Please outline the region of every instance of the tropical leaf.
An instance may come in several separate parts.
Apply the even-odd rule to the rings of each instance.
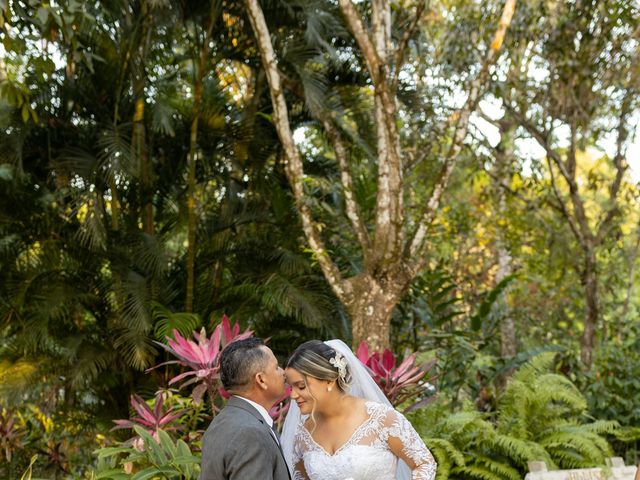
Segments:
[[[186,337],[203,323],[197,314],[181,312],[172,312],[159,303],[152,302],[151,307],[155,326],[154,329],[154,335],[157,340],[163,341],[170,336],[173,330],[177,330],[182,336]]]

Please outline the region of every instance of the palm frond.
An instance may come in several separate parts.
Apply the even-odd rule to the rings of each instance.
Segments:
[[[32,383],[33,379],[38,373],[38,364],[32,361],[26,359],[22,359],[15,362],[4,360],[0,361],[0,395],[1,403],[8,405],[20,400],[22,397],[22,392],[28,388]]]
[[[162,277],[166,272],[168,268],[169,260],[163,240],[161,236],[142,233],[131,239],[129,247],[131,257],[142,272],[146,273],[149,277],[154,278]]]
[[[158,341],[165,342],[167,337],[171,336],[174,329],[178,331],[185,338],[189,337],[198,326],[202,325],[202,321],[197,314],[182,312],[172,312],[159,303],[152,301],[152,314],[154,321],[154,336]]]
[[[147,333],[143,331],[139,331],[127,329],[121,329],[115,333],[114,348],[121,354],[126,364],[137,370],[142,371],[151,366],[157,354],[157,351]]]
[[[128,176],[136,178],[139,172],[139,166],[133,163],[134,156],[131,147],[131,140],[130,136],[131,128],[130,124],[122,124],[116,127],[110,126],[103,129],[98,136],[97,147],[97,157],[100,163],[100,167],[104,169],[107,173],[106,178],[111,178],[116,179],[124,173]]]
[[[114,352],[101,345],[92,344],[83,341],[78,351],[68,372],[72,387],[79,388],[88,384],[98,377],[100,373],[108,369],[114,362]]]
[[[175,117],[179,115],[179,111],[176,107],[174,101],[175,93],[164,90],[161,90],[155,98],[155,102],[151,105],[152,127],[155,132],[171,137],[175,137],[175,127],[176,119]]]
[[[145,277],[134,271],[129,271],[125,280],[122,293],[125,298],[122,311],[123,315],[122,321],[127,328],[140,332],[146,332],[150,331],[152,326],[149,308],[149,290],[146,277]]]
[[[93,194],[87,198],[86,202],[82,203],[79,208],[84,217],[78,230],[76,236],[80,244],[93,251],[102,250],[106,249],[107,235],[103,215],[103,211],[100,205],[101,199]]]
[[[284,316],[293,316],[299,321],[308,326],[319,328],[327,317],[327,312],[331,309],[325,296],[317,293],[311,289],[305,288],[300,280],[304,280],[304,278],[298,278],[296,282],[289,278],[276,274],[268,279],[263,286],[262,301],[266,306],[277,311]]]
[[[91,181],[95,178],[99,164],[99,161],[94,154],[80,147],[68,146],[61,150],[57,158],[53,160],[53,168],[71,171],[83,178],[84,180]]]

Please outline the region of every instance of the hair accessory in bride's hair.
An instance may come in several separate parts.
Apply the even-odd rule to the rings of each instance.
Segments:
[[[347,362],[345,358],[340,353],[336,352],[335,356],[328,361],[338,370],[340,379],[344,382],[346,382],[347,370]]]

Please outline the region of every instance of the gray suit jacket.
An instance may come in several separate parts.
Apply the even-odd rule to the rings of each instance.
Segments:
[[[226,406],[213,420],[204,435],[202,445],[201,480],[290,480],[291,478],[281,450],[269,427],[259,412],[247,402],[237,397],[231,397]]]

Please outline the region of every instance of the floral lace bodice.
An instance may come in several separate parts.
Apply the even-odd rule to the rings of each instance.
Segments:
[[[309,432],[301,423],[298,427],[293,450],[293,480],[396,480],[396,472],[399,458],[405,461],[412,470],[412,480],[434,480],[436,471],[436,463],[433,457],[415,430],[404,416],[390,407],[374,402],[366,402],[368,418],[356,429],[351,437],[332,455],[327,452],[314,440]]]

